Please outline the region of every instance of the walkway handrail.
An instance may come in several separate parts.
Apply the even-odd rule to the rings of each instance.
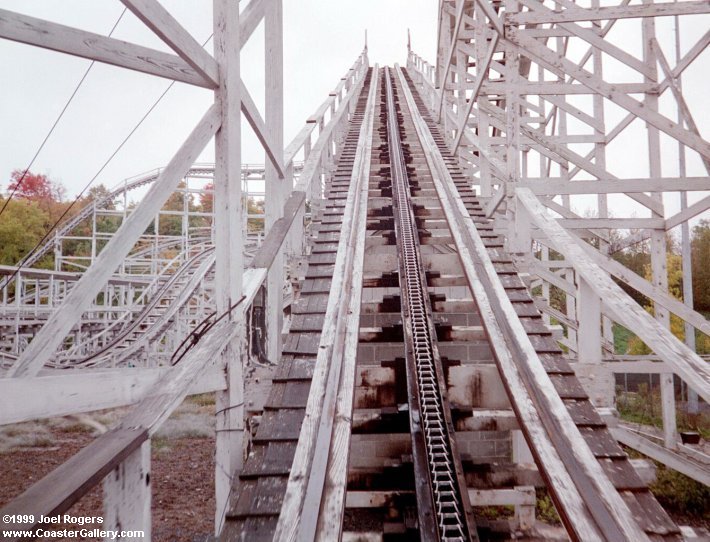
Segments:
[[[333,121],[337,122],[336,111],[341,111],[343,102],[348,102],[354,94],[353,90],[362,80],[369,65],[367,53],[367,48],[365,48],[345,75],[323,103],[307,120],[305,125],[284,150],[284,164],[287,169],[293,162],[295,157],[300,150],[304,148],[304,161],[308,161],[311,150],[311,137],[315,127],[319,126],[319,141],[326,126],[325,119],[326,112],[331,111],[330,121],[326,124],[332,127]]]

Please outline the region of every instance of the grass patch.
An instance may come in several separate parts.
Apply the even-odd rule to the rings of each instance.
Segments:
[[[172,448],[172,444],[168,438],[158,436],[154,436],[151,440],[151,445],[152,451],[157,452],[161,452],[168,451]]]
[[[503,505],[501,506],[494,506],[476,507],[474,508],[476,516],[490,520],[506,519],[514,517],[515,509],[513,505]]]
[[[190,396],[187,399],[187,401],[195,405],[203,407],[214,406],[216,400],[214,391],[210,393],[206,393]]]
[[[39,448],[51,447],[54,445],[54,441],[50,438],[42,436],[37,438],[32,441],[31,446],[32,447],[41,447]]]
[[[82,423],[72,423],[72,424],[62,427],[62,431],[69,433],[74,433],[78,434],[87,433],[92,433],[93,429],[87,425]]]

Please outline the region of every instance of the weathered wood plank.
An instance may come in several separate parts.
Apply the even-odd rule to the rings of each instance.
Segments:
[[[215,84],[205,79],[180,57],[127,42],[16,13],[6,10],[0,10],[0,37],[19,42],[81,57],[157,76],[208,88],[214,88]]]
[[[174,51],[203,78],[213,87],[217,87],[219,78],[217,62],[157,0],[121,0],[124,5]]]
[[[626,18],[655,17],[677,15],[686,15],[710,12],[710,5],[704,1],[685,1],[676,3],[652,3],[641,5],[630,5],[587,8],[566,9],[557,11],[513,13],[505,15],[505,25],[524,25],[534,23],[559,23],[604,20],[614,20]]]
[[[312,539],[325,530],[317,529],[326,473],[335,491],[342,486],[342,491],[323,495],[328,499],[330,494],[336,498],[323,508],[329,509],[328,533],[337,526],[338,533],[342,525],[340,521],[331,521],[338,508],[337,517],[341,516],[344,503],[344,486],[340,481],[341,476],[331,471],[328,449],[332,448],[331,437],[347,445],[337,447],[337,472],[346,472],[350,417],[337,396],[338,384],[342,378],[347,382],[355,362],[355,353],[349,345],[357,343],[357,332],[359,325],[359,288],[362,271],[362,255],[366,222],[367,177],[369,172],[374,93],[377,86],[375,78],[369,88],[367,119],[360,128],[356,165],[352,172],[343,221],[347,227],[333,248],[338,249],[332,283],[328,282],[329,296],[325,320],[326,324],[319,344],[316,348],[317,358],[312,385],[295,459],[274,538],[283,540]],[[302,291],[317,289],[317,280],[305,281]],[[333,423],[337,410],[345,426]],[[351,394],[353,386],[345,386],[340,394]],[[311,182],[304,179],[305,167],[298,184]],[[308,502],[309,513],[302,512]]]
[[[0,379],[0,425],[58,416],[63,416],[129,405],[140,401],[157,381],[175,369],[168,368],[144,369],[137,368],[130,371],[122,369],[94,370],[84,370],[75,372],[59,371],[37,377],[8,379]],[[225,378],[221,371],[215,368],[202,374],[189,390],[190,395],[223,389],[226,385]],[[26,397],[33,397],[33,401],[27,401]]]
[[[14,525],[16,529],[30,530],[36,527],[41,516],[51,517],[67,512],[76,501],[98,483],[127,457],[141,446],[148,438],[148,432],[144,427],[114,429],[100,436],[67,461],[34,484],[28,489],[3,507],[0,511],[0,515],[31,515],[36,518],[34,522]],[[3,529],[13,528],[11,524],[3,523]]]
[[[544,233],[554,248],[564,255],[574,268],[586,281],[603,302],[607,309],[617,321],[635,333],[655,352],[663,358],[684,381],[706,399],[710,401],[710,366],[695,353],[682,343],[624,292],[589,256],[573,237],[548,215],[536,197],[527,189],[516,189],[516,196],[525,208],[531,219]]]

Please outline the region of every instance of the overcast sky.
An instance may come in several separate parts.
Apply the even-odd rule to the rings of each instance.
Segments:
[[[362,50],[367,28],[370,64],[406,63],[407,28],[411,29],[413,49],[432,62],[435,58],[438,1],[432,0],[284,0],[285,86],[285,139],[287,144],[336,84]],[[168,85],[167,80],[97,63],[32,169],[63,183],[71,196],[80,191]],[[5,189],[11,170],[25,168],[85,70],[90,61],[0,39],[0,71],[3,75],[0,99],[0,188]],[[112,187],[124,179],[166,164],[210,104],[212,92],[178,83],[95,182]],[[119,0],[0,0],[0,7],[107,35],[124,9]],[[628,132],[607,148],[607,163],[611,172],[622,177],[647,176],[643,146],[646,128],[637,120]],[[707,74],[710,70],[710,54],[706,51],[684,77],[685,96],[706,139],[710,115]],[[160,0],[200,43],[212,33],[211,0]],[[242,52],[242,76],[257,104],[263,106],[263,33],[261,25]],[[166,51],[170,50],[128,11],[112,36]],[[640,59],[638,20],[619,21],[608,37]],[[709,16],[694,16],[682,19],[682,51],[686,51],[710,26]],[[243,162],[263,163],[264,155],[248,126],[243,127]],[[657,22],[659,40],[673,65],[673,18],[665,18]],[[664,175],[677,175],[677,145],[663,135]],[[605,77],[610,81],[634,81],[618,62],[606,62]],[[705,175],[697,155],[689,151],[689,175]],[[607,102],[607,127],[625,113]],[[668,91],[661,100],[666,114],[675,119],[675,107]],[[668,214],[678,207],[677,195],[666,200]],[[213,161],[212,145],[203,154],[200,161]]]
[[[417,48],[431,57],[435,50],[437,5],[436,0],[285,0],[284,4],[285,108],[285,140],[289,142],[345,74],[364,47],[366,28],[371,61],[383,63],[406,62],[407,27],[411,28]],[[73,195],[91,178],[168,84],[167,80],[97,63],[32,169],[62,182]],[[11,170],[25,168],[88,65],[90,61],[0,39],[0,73],[4,74],[0,91],[0,184],[5,188]],[[113,187],[123,179],[165,164],[212,102],[212,92],[177,83],[97,181]],[[0,7],[107,35],[124,8],[118,0],[0,0]],[[200,43],[212,33],[212,2],[208,0],[160,0]],[[263,107],[263,23],[242,51],[242,76],[257,104]],[[170,50],[128,11],[112,36],[166,51]],[[243,130],[243,161],[263,163],[264,155],[247,125]],[[203,154],[202,161],[213,161],[212,146]]]

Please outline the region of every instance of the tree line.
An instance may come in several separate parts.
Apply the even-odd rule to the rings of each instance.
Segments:
[[[0,209],[4,208],[0,220],[0,265],[17,265],[43,238],[48,232],[72,219],[86,206],[110,196],[110,191],[103,185],[92,186],[86,195],[74,202],[66,198],[67,191],[63,185],[45,175],[15,169],[0,198]],[[190,213],[211,213],[213,209],[212,185],[208,184],[205,191],[197,197],[193,194],[186,194],[176,191],[171,194],[163,206],[164,211],[183,211],[185,206]],[[158,220],[157,233],[164,236],[181,236],[183,232],[183,217],[176,215],[161,215]],[[87,256],[91,250],[91,241],[77,239],[64,240],[63,249],[64,254],[74,256]],[[113,233],[118,229],[123,218],[119,216],[97,216],[96,231],[103,233]],[[192,231],[199,228],[207,229],[212,225],[209,216],[189,216],[187,226]],[[92,237],[92,220],[86,220],[76,226],[71,235],[78,237]],[[263,200],[249,198],[246,203],[246,211],[251,215],[264,213]],[[247,221],[248,232],[263,231],[263,219],[251,217]],[[53,254],[48,254],[38,263],[38,267],[53,268]],[[145,235],[156,235],[156,225],[153,221],[146,230]],[[113,202],[108,202],[104,208],[110,210],[117,209]],[[103,240],[97,243],[100,250],[107,241]],[[186,185],[183,181],[178,187],[183,189]],[[130,202],[129,209],[136,205]]]
[[[17,170],[12,173],[4,196],[0,195],[0,208],[6,207],[0,218],[0,265],[15,265],[28,253],[57,222],[72,204],[66,197],[66,190],[63,185],[45,175]],[[700,220],[692,230],[691,242],[694,308],[700,312],[710,315],[710,220]],[[650,278],[650,251],[646,241],[613,253],[613,258],[641,276]],[[196,199],[192,194],[172,193],[162,209],[181,211],[186,203],[190,211],[213,212],[213,194],[209,190]],[[668,235],[668,274],[669,292],[680,300],[683,290],[680,249],[677,240]],[[62,222],[69,220],[85,206],[108,196],[109,192],[105,186],[100,185],[90,189],[85,197],[81,198],[64,217]],[[180,235],[182,231],[182,216],[160,216],[158,231],[160,235]],[[119,228],[121,217],[100,217],[97,226],[98,231],[112,232]],[[90,249],[87,242],[76,241],[65,244],[65,249],[73,255],[80,255]],[[641,305],[650,307],[650,301],[624,283],[619,284]],[[263,213],[263,202],[250,199],[247,203],[247,211],[251,214]],[[210,222],[202,217],[190,217],[189,227],[209,226]],[[77,236],[91,236],[91,223],[77,226]],[[248,222],[248,231],[256,231],[263,227],[261,220],[252,218]],[[563,295],[553,289],[553,305],[564,306]],[[53,258],[50,254],[40,265],[51,268]],[[147,234],[155,234],[155,223],[146,230]],[[14,192],[11,202],[6,205],[7,197]]]

